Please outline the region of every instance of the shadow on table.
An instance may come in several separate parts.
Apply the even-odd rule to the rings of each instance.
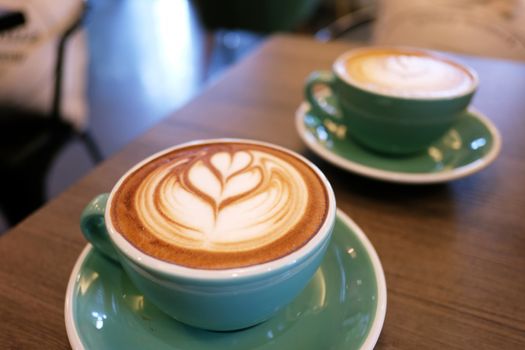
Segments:
[[[367,204],[372,202],[375,206],[384,207],[393,207],[395,212],[399,213],[402,211],[411,210],[407,215],[420,215],[424,217],[431,216],[450,217],[455,215],[455,208],[454,191],[450,183],[418,185],[391,183],[383,181],[367,178],[336,167],[309,151],[304,155],[320,167],[331,183],[337,195],[348,197],[351,204],[353,199],[356,203]]]

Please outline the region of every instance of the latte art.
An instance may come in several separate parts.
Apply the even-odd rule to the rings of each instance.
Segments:
[[[115,229],[135,247],[154,257],[184,266],[211,269],[218,269],[248,266],[274,260],[292,252],[306,244],[317,232],[327,218],[328,204],[328,194],[322,181],[314,170],[303,161],[287,152],[257,144],[228,142],[189,146],[174,150],[151,160],[139,166],[126,177],[112,196],[110,207],[111,221]]]
[[[276,156],[255,150],[207,152],[201,151],[161,165],[147,176],[139,186],[135,196],[141,224],[161,240],[181,247],[217,251],[239,251],[257,248],[277,239],[290,230],[304,215],[308,198],[307,187],[300,173],[292,166]]]
[[[452,62],[419,52],[371,49],[364,52],[350,56],[342,66],[338,67],[340,72],[349,80],[358,85],[376,92],[403,97],[450,97],[459,95],[469,92],[474,86],[474,77],[466,70]]]

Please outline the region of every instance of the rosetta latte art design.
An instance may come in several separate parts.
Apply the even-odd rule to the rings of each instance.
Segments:
[[[164,153],[143,163],[127,175],[112,193],[110,207],[111,222],[116,231],[138,249],[155,258],[187,267],[210,269],[223,269],[249,266],[274,260],[291,253],[305,245],[320,229],[328,216],[329,194],[323,181],[313,168],[291,153],[264,145],[231,141],[227,142],[214,142],[183,146]]]
[[[219,251],[235,251],[251,249],[262,246],[288,232],[305,214],[308,192],[304,179],[292,165],[273,155],[256,150],[245,150],[234,152],[221,151],[211,154],[205,151],[161,165],[144,178],[137,190],[135,200],[141,224],[161,240],[185,248]]]

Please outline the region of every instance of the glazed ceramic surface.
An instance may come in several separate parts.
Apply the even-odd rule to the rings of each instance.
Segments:
[[[137,164],[121,177],[110,194],[100,194],[88,204],[81,215],[80,224],[83,235],[101,252],[115,261],[119,262],[136,287],[147,296],[148,300],[176,319],[189,325],[216,331],[230,331],[250,327],[268,319],[290,302],[303,290],[318,268],[329,243],[335,222],[336,210],[335,196],[328,180],[316,166],[303,157],[287,149],[267,143],[251,140],[229,139],[207,139],[178,145],[155,154]],[[114,195],[128,175],[151,160],[176,149],[199,145],[238,143],[260,145],[276,149],[294,156],[316,173],[327,195],[326,215],[316,233],[301,247],[279,258],[266,262],[248,266],[224,269],[203,269],[186,267],[156,258],[141,251],[120,234],[114,226],[109,212]]]
[[[305,86],[305,98],[311,105],[317,116],[323,119],[346,125],[349,133],[362,144],[377,151],[390,154],[410,154],[426,148],[433,142],[441,137],[463,115],[470,103],[476,91],[478,84],[477,74],[471,69],[443,57],[439,58],[435,53],[418,49],[389,47],[379,48],[383,50],[405,52],[431,57],[450,62],[454,65],[461,66],[463,71],[472,78],[472,83],[469,89],[452,96],[405,97],[384,93],[357,85],[345,76],[346,62],[353,54],[377,50],[377,47],[351,49],[339,57],[335,61],[331,72],[322,71],[314,72],[309,76]],[[327,87],[333,102],[332,108],[327,108],[315,92],[319,86]]]
[[[409,156],[392,156],[374,152],[356,142],[348,133],[347,126],[324,120],[312,111],[306,101],[298,109],[296,115],[296,127],[300,136],[308,147],[324,159],[342,168],[364,176],[393,182],[419,184],[444,182],[470,175],[483,169],[495,160],[501,148],[501,138],[499,132],[489,119],[474,109],[470,109],[464,116],[457,120],[446,134],[423,151]],[[325,102],[330,105],[334,103],[333,98],[327,97]]]
[[[247,329],[231,332],[212,332],[191,327],[176,321],[165,314],[150,302],[136,289],[119,264],[101,255],[90,246],[86,247],[77,262],[70,279],[66,296],[65,313],[68,336],[74,349],[228,349],[346,349],[372,349],[376,342],[383,324],[386,310],[386,287],[383,271],[375,250],[359,227],[339,210],[333,237],[321,266],[303,292],[290,304],[268,321]]]

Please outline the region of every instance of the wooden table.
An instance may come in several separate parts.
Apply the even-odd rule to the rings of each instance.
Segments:
[[[294,130],[294,112],[301,100],[303,83],[310,70],[329,68],[333,59],[351,46],[347,43],[322,44],[306,38],[279,36],[268,41],[263,47],[232,69],[196,99],[145,134],[0,239],[0,349],[51,349],[68,347],[63,315],[64,296],[68,279],[75,260],[86,243],[79,230],[79,216],[85,204],[96,194],[109,190],[125,170],[145,156],[171,145],[194,139],[225,136],[251,138],[272,142],[301,152],[318,164],[333,184],[339,207],[349,214],[364,230],[376,248],[384,266],[388,290],[388,311],[377,349],[525,349],[525,64],[469,57],[457,57],[478,70],[482,84],[473,104],[493,120],[503,135],[503,150],[496,162],[478,174],[449,184],[428,186],[406,186],[383,183],[353,175],[332,166],[307,151]]]

